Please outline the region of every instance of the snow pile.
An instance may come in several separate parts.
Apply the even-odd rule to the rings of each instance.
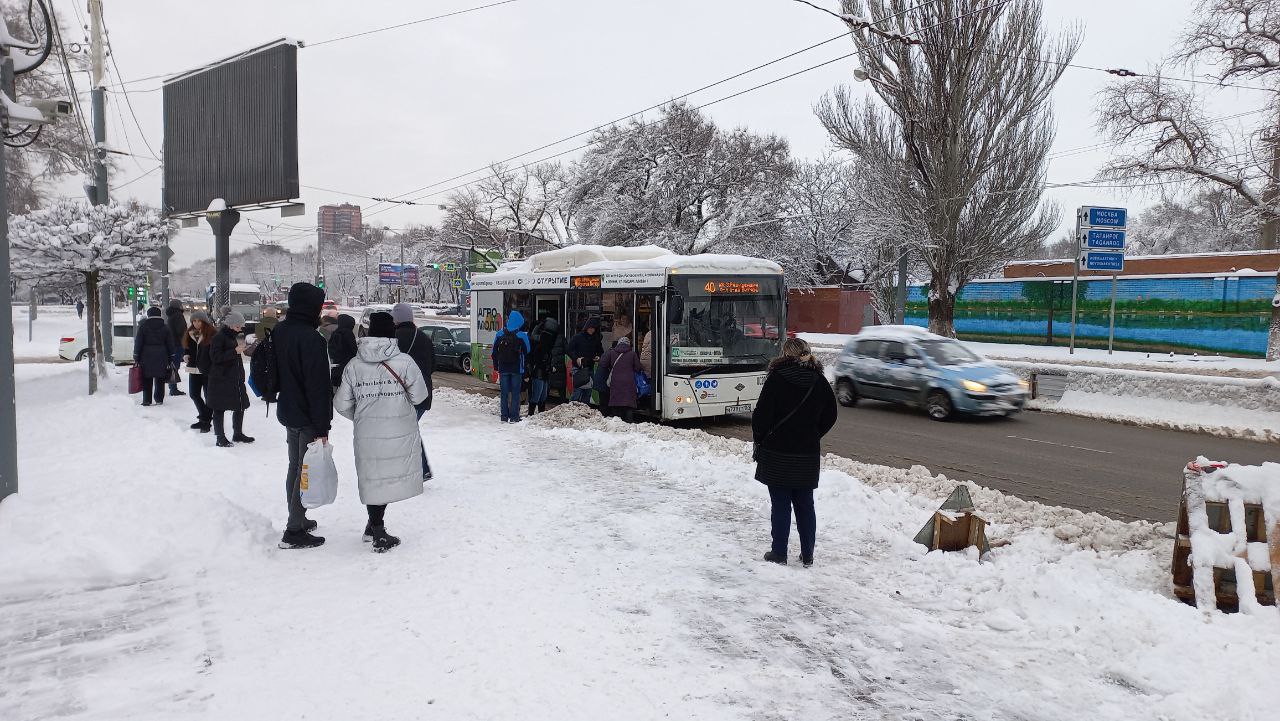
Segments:
[[[1146,521],[1124,522],[1098,514],[1037,503],[966,481],[979,515],[998,527],[994,534],[1014,535],[1028,532],[1049,533],[1062,542],[1100,551],[1123,551],[1137,549],[1167,549],[1173,533],[1172,524],[1154,524]],[[683,429],[653,424],[628,425],[617,419],[606,419],[583,404],[564,404],[528,420],[529,425],[540,428],[622,432],[651,441],[643,446],[649,450],[656,464],[669,455],[682,461],[688,456],[701,459],[715,459],[713,465],[738,464],[750,466],[751,445],[744,441],[712,435],[696,429]],[[892,494],[929,514],[960,483],[919,465],[904,469],[862,463],[833,454],[826,454],[823,465],[826,472],[853,479],[855,483]],[[735,468],[740,473],[727,475],[751,477],[749,468]],[[680,453],[671,453],[672,446],[683,447]]]
[[[1242,437],[1273,442],[1280,441],[1280,381],[1270,377],[1254,379],[1221,377],[1147,371],[1126,371],[1033,363],[1003,362],[1004,366],[1026,378],[1039,372],[1066,377],[1065,393],[1058,402],[1038,398],[1033,405],[1043,410],[1230,437]]]

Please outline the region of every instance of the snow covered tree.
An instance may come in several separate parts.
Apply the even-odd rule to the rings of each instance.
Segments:
[[[1249,213],[1248,205],[1237,196],[1223,189],[1207,189],[1184,201],[1169,196],[1141,212],[1131,223],[1128,253],[1132,255],[1148,254],[1193,253],[1249,250],[1254,247],[1257,235],[1257,218]]]
[[[656,244],[687,255],[715,250],[734,237],[737,226],[776,218],[777,202],[793,170],[786,141],[774,135],[762,136],[741,128],[725,132],[687,103],[675,102],[661,108],[661,116],[652,122],[638,120],[600,130],[593,136],[592,145],[573,169],[573,183],[566,200],[567,207],[573,207],[581,240],[606,245]]]
[[[928,305],[930,330],[952,336],[955,300],[962,286],[1033,250],[1058,226],[1056,209],[1041,205],[1048,151],[1055,137],[1050,94],[1079,45],[1077,34],[1068,33],[1049,39],[1042,30],[1042,6],[1035,0],[997,6],[983,0],[944,0],[914,4],[906,0],[843,0],[841,20],[847,25],[875,99],[856,99],[847,87],[838,89],[821,100],[816,113],[838,146],[852,153],[867,176],[865,204],[881,218],[901,224],[910,234],[903,237],[929,277]]]
[[[508,258],[524,258],[537,252],[574,243],[573,211],[565,202],[568,177],[565,168],[556,162],[513,168],[497,164],[490,167],[490,174],[467,188],[451,195],[446,203],[447,215],[440,232],[456,244],[498,249]]]
[[[13,273],[26,277],[77,274],[83,279],[87,309],[89,348],[89,392],[96,393],[99,374],[105,376],[106,359],[102,358],[103,346],[98,324],[98,286],[104,280],[137,278],[149,268],[157,253],[177,228],[151,209],[136,205],[125,206],[114,203],[98,206],[65,199],[54,202],[47,208],[9,216],[9,232]]]

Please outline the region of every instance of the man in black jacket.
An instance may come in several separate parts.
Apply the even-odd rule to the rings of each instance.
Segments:
[[[428,396],[415,408],[418,420],[431,408],[433,393],[432,373],[435,367],[435,354],[433,341],[427,334],[420,331],[414,324],[412,307],[406,303],[400,303],[393,306],[391,313],[396,326],[395,333],[400,351],[408,355],[414,360],[426,382]],[[424,482],[431,479],[432,475],[426,453],[425,454],[425,439],[422,445],[422,469]]]
[[[602,341],[599,331],[600,319],[592,317],[584,325],[583,329],[568,342],[567,353],[573,366],[574,391],[571,400],[590,404],[591,394],[591,383],[592,371],[604,353]],[[581,378],[584,382],[578,383]]]
[[[277,418],[287,431],[289,462],[286,490],[289,513],[286,528],[279,546],[283,549],[313,548],[323,544],[326,539],[310,534],[319,524],[306,518],[299,494],[301,463],[309,444],[316,440],[327,443],[333,414],[331,381],[326,343],[317,330],[325,295],[323,290],[309,283],[299,282],[290,288],[288,310],[284,320],[278,324],[272,335],[277,362],[278,380]]]
[[[174,339],[176,348],[177,349],[173,358],[174,367],[180,367],[182,360],[182,350],[187,329],[187,325],[181,300],[171,298],[166,311],[166,324]],[[169,383],[169,396],[182,396],[187,395],[179,389],[177,383]]]

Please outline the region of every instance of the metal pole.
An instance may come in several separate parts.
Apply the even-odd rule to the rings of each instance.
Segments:
[[[1077,291],[1079,272],[1079,258],[1078,254],[1074,261],[1074,270],[1072,284],[1071,322],[1070,329],[1069,354],[1074,354],[1076,333],[1077,311]]]
[[[29,342],[33,342],[33,336],[34,322],[37,316],[37,289],[33,286],[29,291],[29,307],[28,311],[29,321]]]
[[[898,276],[897,281],[897,289],[895,301],[895,323],[899,325],[905,324],[905,310],[907,295],[907,270],[908,264],[907,251],[903,248],[900,253],[897,271]]]
[[[108,179],[106,161],[106,127],[104,78],[105,74],[105,47],[102,31],[102,0],[89,0],[88,7],[90,30],[92,119],[95,148],[93,166],[95,191],[93,205],[105,205],[108,201]],[[100,302],[104,309],[100,314],[98,331],[105,358],[99,360],[98,369],[105,368],[112,358],[112,296],[109,283],[100,282]],[[97,352],[92,335],[89,339],[91,355]]]
[[[404,302],[405,282],[404,278],[405,274],[405,266],[404,245],[403,238],[400,241],[400,262],[399,285],[399,295],[398,302]]]
[[[224,210],[206,213],[206,218],[215,236],[215,279],[214,308],[209,309],[216,320],[222,320],[214,313],[219,313],[224,306],[230,305],[229,284],[229,242],[232,231],[241,217],[237,210]]]
[[[10,273],[10,253],[7,222],[8,215],[7,192],[0,192],[0,500],[18,491],[16,420],[12,305],[12,293]],[[8,56],[8,49],[0,46],[0,62],[3,66],[0,72],[4,92],[9,92],[12,63]],[[6,147],[0,143],[0,179],[7,178],[6,159]],[[7,128],[7,117],[4,124]]]
[[[100,283],[98,304],[99,308],[99,329],[102,333],[101,338],[103,350],[103,357],[97,360],[100,368],[106,368],[113,358],[113,292],[110,286],[104,283]],[[130,316],[133,324],[136,338],[137,318],[136,308],[132,305],[135,301],[131,301]]]
[[[1114,335],[1115,325],[1115,312],[1117,292],[1117,275],[1113,274],[1112,279],[1110,295],[1110,316],[1109,327],[1108,350],[1110,356],[1113,352]]]

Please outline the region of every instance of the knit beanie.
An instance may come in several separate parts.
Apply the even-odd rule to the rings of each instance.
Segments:
[[[368,333],[368,337],[391,338],[395,338],[395,322],[391,314],[386,312],[376,312],[370,315]]]
[[[392,318],[397,325],[399,324],[413,321],[413,309],[408,303],[396,303],[393,307],[391,311]]]

